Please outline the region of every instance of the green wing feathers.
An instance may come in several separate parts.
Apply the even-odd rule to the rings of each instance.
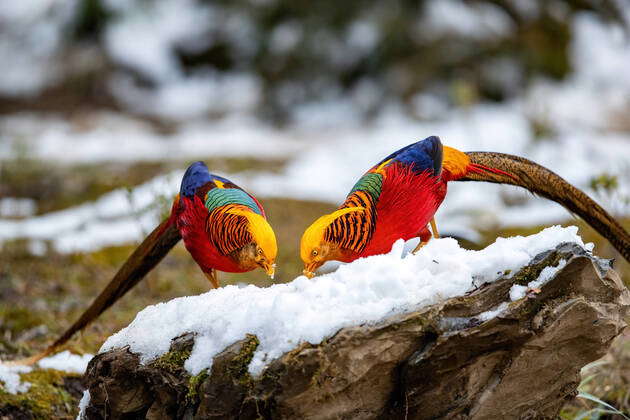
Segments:
[[[231,204],[242,205],[247,207],[256,213],[262,215],[261,210],[252,198],[244,191],[238,188],[222,188],[216,187],[206,191],[204,199],[205,205],[209,213],[212,213],[216,208]]]
[[[382,174],[378,173],[369,172],[359,179],[350,192],[349,196],[358,191],[364,191],[372,197],[374,201],[377,201],[382,191],[383,178]]]

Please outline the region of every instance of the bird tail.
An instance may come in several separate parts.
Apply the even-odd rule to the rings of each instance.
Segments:
[[[609,241],[627,261],[630,261],[630,235],[612,216],[586,194],[550,170],[527,159],[517,156],[502,153],[484,152],[458,152],[466,156],[468,161],[465,170],[451,175],[449,180],[466,181],[480,181],[520,186],[536,194],[559,203],[571,212],[578,215]]]
[[[13,365],[31,365],[54,352],[68,341],[76,332],[81,331],[123,296],[132,288],[150,271],[154,268],[177,243],[182,238],[176,226],[173,210],[172,216],[155,228],[126,261],[103,291],[99,294],[89,307],[74,324],[67,329],[61,336],[41,353],[29,358],[7,362]]]

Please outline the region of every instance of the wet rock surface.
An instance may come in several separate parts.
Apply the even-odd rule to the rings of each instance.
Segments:
[[[260,377],[252,378],[246,369],[259,342],[253,334],[232,345],[215,357],[212,368],[192,377],[183,367],[196,338],[191,334],[174,338],[169,353],[145,365],[125,347],[97,355],[90,363],[85,379],[92,398],[83,415],[88,419],[120,418],[245,419],[265,418],[354,419],[388,418],[431,419],[439,418],[470,419],[520,418],[527,419],[555,418],[564,403],[575,396],[582,366],[603,356],[613,340],[625,327],[630,308],[630,294],[607,261],[592,257],[575,244],[566,244],[538,256],[527,266],[490,284],[481,284],[472,292],[414,312],[394,316],[374,325],[360,325],[342,329],[318,345],[303,344],[270,363]],[[544,267],[555,266],[563,258],[567,263],[540,290],[530,290],[524,298],[511,302],[508,293],[513,284],[526,285],[537,278]],[[487,312],[502,309],[496,316],[488,319]]]

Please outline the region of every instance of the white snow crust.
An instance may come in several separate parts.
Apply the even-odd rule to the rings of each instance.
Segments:
[[[525,286],[516,284],[512,286],[509,293],[511,301],[516,301],[526,296],[528,290],[539,289],[551,279],[559,271],[566,265],[566,260],[561,259],[556,266],[552,267],[546,267],[542,270],[537,279],[530,282]],[[589,246],[585,246],[586,249],[589,249]]]
[[[0,362],[0,387],[10,394],[14,394],[28,391],[31,385],[29,382],[22,382],[19,374],[31,372],[32,368],[28,366],[10,366]]]
[[[69,372],[83,374],[85,371],[89,362],[93,356],[92,354],[77,355],[73,354],[68,351],[64,351],[51,356],[44,358],[38,362],[38,367],[46,369],[54,369]]]
[[[253,375],[260,374],[268,363],[303,342],[317,344],[343,327],[377,322],[392,315],[412,311],[467,292],[483,282],[493,282],[507,270],[517,271],[540,252],[551,249],[564,242],[573,242],[585,247],[575,227],[554,226],[527,237],[498,238],[495,243],[480,251],[465,250],[452,238],[432,240],[415,255],[405,253],[402,239],[395,244],[390,253],[357,260],[350,264],[340,266],[337,271],[311,279],[301,276],[286,284],[277,284],[267,288],[226,286],[198,296],[183,297],[148,307],[139,313],[131,324],[108,339],[99,351],[129,346],[131,351],[140,354],[142,362],[153,360],[168,351],[172,338],[189,332],[196,333],[195,346],[184,367],[193,375],[212,365],[213,357],[231,344],[244,338],[248,334],[255,334],[261,342],[248,369]],[[506,306],[500,306],[482,316],[485,321],[499,314]]]
[[[77,416],[76,420],[80,420],[84,418],[84,413],[90,401],[91,397],[89,390],[85,390],[81,399],[79,403],[79,413]]]

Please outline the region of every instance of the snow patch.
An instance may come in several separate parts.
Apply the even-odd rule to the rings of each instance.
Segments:
[[[2,2],[0,9],[0,65],[0,94],[6,96],[27,96],[35,95],[55,81],[60,74],[63,63],[59,51],[63,48],[65,33],[71,24],[78,1],[74,0],[63,1],[49,0],[34,0],[30,1],[14,1]]]
[[[515,284],[510,289],[509,295],[511,301],[515,301],[525,297],[526,293],[529,288],[526,286]]]
[[[509,304],[507,302],[503,302],[495,307],[478,315],[477,317],[480,321],[484,322],[493,318],[494,318],[500,314],[507,309]]]
[[[558,262],[557,266],[549,266],[544,268],[540,273],[536,280],[531,281],[525,286],[515,284],[511,288],[509,294],[511,301],[515,301],[525,297],[528,290],[539,289],[551,279],[555,276],[556,273],[566,266],[567,261],[563,259]],[[583,247],[588,250],[588,244]]]
[[[89,404],[91,397],[89,391],[90,390],[85,390],[81,399],[79,403],[79,413],[76,419],[77,420],[85,419],[84,418],[85,414],[85,410]]]
[[[9,366],[0,362],[0,380],[3,384],[2,388],[7,392],[11,394],[15,394],[28,391],[31,385],[29,382],[22,382],[20,376],[21,373],[28,373],[33,369],[28,366]]]
[[[38,367],[46,369],[54,369],[69,372],[83,374],[85,371],[89,362],[93,358],[93,354],[75,355],[66,350],[49,357],[43,358],[38,363]]]
[[[25,198],[6,197],[0,199],[0,217],[29,217],[36,213],[37,209],[37,204],[33,199]]]
[[[0,220],[0,242],[20,238],[29,238],[37,241],[48,240],[58,252],[66,253],[95,250],[108,246],[113,246],[143,239],[157,224],[160,210],[155,201],[161,197],[168,205],[178,189],[184,171],[178,171],[172,174],[160,176],[135,188],[131,191],[124,189],[115,190],[102,196],[98,200],[68,209],[30,218],[18,220]]]
[[[198,296],[183,297],[148,307],[139,313],[130,325],[112,336],[105,342],[100,351],[129,346],[131,351],[139,354],[143,363],[153,360],[168,351],[172,338],[188,332],[196,333],[195,346],[184,367],[193,375],[212,365],[214,356],[231,344],[244,338],[246,334],[255,334],[260,342],[249,367],[250,374],[259,375],[268,363],[303,342],[317,344],[343,327],[377,322],[392,315],[416,310],[454,296],[462,295],[475,288],[474,281],[493,282],[506,270],[517,271],[539,253],[554,248],[560,243],[571,242],[584,246],[576,227],[565,228],[554,226],[527,237],[498,238],[495,243],[478,252],[461,248],[455,240],[447,238],[432,240],[415,255],[404,252],[404,244],[402,240],[395,243],[390,253],[361,259],[340,267],[335,272],[319,276],[311,281],[302,275],[288,284],[277,284],[267,288],[226,286]],[[505,308],[500,306],[482,316],[487,320],[499,313]]]
[[[481,40],[500,37],[513,32],[515,28],[507,14],[498,7],[490,4],[471,4],[453,0],[431,0],[425,4],[426,13],[419,26],[418,31],[425,39],[433,39],[455,35]]]

